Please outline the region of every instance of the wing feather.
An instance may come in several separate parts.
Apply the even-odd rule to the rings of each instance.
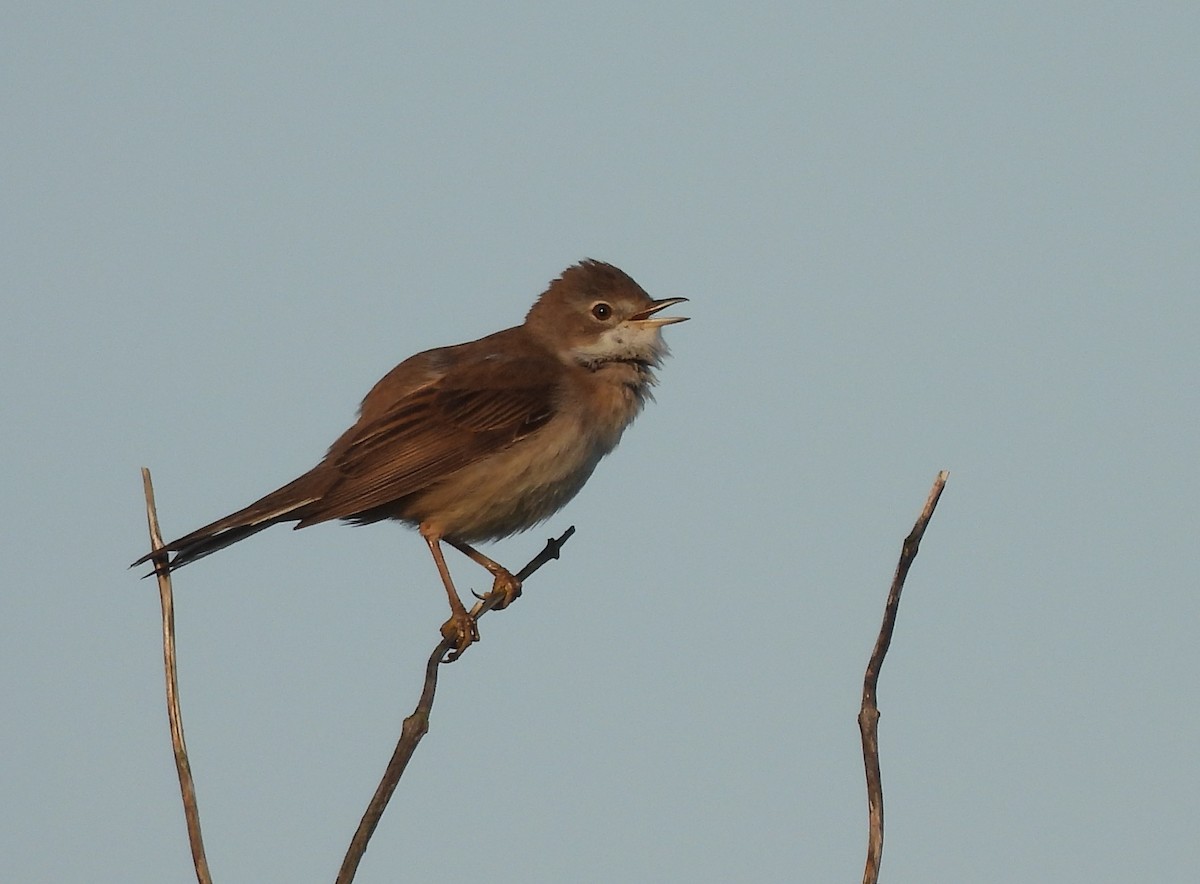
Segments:
[[[299,527],[338,518],[350,518],[400,500],[434,484],[466,466],[506,448],[546,424],[557,413],[557,364],[545,356],[503,356],[493,353],[480,360],[470,360],[447,371],[444,376],[409,391],[383,409],[374,408],[375,417],[355,426],[330,449],[325,465],[334,478],[319,500],[305,507]]]

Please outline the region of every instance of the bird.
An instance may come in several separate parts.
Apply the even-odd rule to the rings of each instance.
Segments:
[[[401,362],[374,385],[360,404],[357,420],[331,446],[316,467],[242,509],[176,539],[136,560],[134,567],[154,560],[155,570],[173,571],[279,523],[294,523],[296,530],[336,519],[362,525],[391,519],[417,529],[428,547],[449,600],[451,615],[440,631],[452,648],[446,660],[456,660],[479,636],[477,625],[457,593],[442,551],[445,542],[489,571],[500,609],[520,594],[521,584],[511,572],[475,548],[477,543],[502,539],[535,526],[556,513],[580,491],[602,458],[611,453],[651,397],[657,370],[669,352],[661,328],[689,318],[661,315],[662,310],[688,300],[680,296],[654,300],[627,273],[605,262],[587,258],[565,269],[534,302],[521,324],[466,343],[422,351]]]

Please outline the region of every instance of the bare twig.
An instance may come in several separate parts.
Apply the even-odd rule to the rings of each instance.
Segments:
[[[879,713],[876,701],[876,693],[879,674],[893,634],[901,592],[909,569],[917,554],[920,542],[937,504],[948,477],[948,471],[941,471],[937,476],[923,509],[910,533],[904,542],[887,600],[882,625],[866,669],[860,712],[858,718],[861,735],[867,785],[869,812],[869,842],[863,880],[864,884],[877,884],[883,845],[883,800],[878,745],[878,725]]]
[[[197,800],[185,742],[178,693],[172,584],[167,565],[167,553],[163,551],[153,559],[159,589],[162,614],[163,649],[168,717],[174,754],[196,877],[199,884],[213,884],[204,851]],[[151,547],[156,553],[163,549],[163,541],[158,523],[150,471],[143,467],[142,474]]]
[[[417,707],[403,722],[400,737],[382,778],[362,818],[349,846],[336,880],[338,884],[349,884],[353,879],[369,841],[419,742],[428,730],[430,712],[434,701],[439,667],[453,646],[451,641],[443,639],[430,655],[426,663],[424,684]],[[522,582],[548,562],[559,557],[560,549],[576,530],[572,525],[558,539],[550,539],[540,553],[514,576]],[[477,620],[502,601],[502,596],[490,593],[477,602],[471,610],[471,615]]]

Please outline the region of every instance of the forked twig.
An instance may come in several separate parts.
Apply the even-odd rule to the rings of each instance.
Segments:
[[[909,569],[918,552],[920,542],[937,504],[948,477],[948,471],[940,471],[936,478],[923,509],[912,530],[903,543],[899,560],[887,599],[882,625],[866,669],[860,710],[858,720],[862,741],[869,807],[869,834],[867,855],[863,879],[864,884],[877,884],[883,848],[883,800],[878,745],[878,725],[879,713],[876,701],[876,693],[879,674],[893,634],[901,592]]]
[[[434,701],[437,683],[438,669],[453,646],[451,640],[443,639],[431,653],[426,663],[424,683],[419,701],[414,710],[403,722],[400,737],[382,778],[368,806],[351,841],[336,880],[338,884],[349,884],[353,879],[369,841],[419,742],[428,730],[430,712]],[[515,575],[518,581],[524,581],[549,561],[559,558],[560,549],[576,530],[572,525],[558,538],[548,540],[543,550]],[[470,613],[476,620],[494,608],[503,598],[490,592],[475,604]]]
[[[204,851],[197,800],[185,742],[178,692],[173,597],[170,574],[166,567],[167,553],[163,551],[153,559],[159,589],[162,614],[162,628],[167,707],[171,738],[187,826],[189,840],[197,881],[201,884],[213,884]],[[142,474],[151,547],[156,553],[162,550],[163,542],[157,517],[150,471],[143,466]]]

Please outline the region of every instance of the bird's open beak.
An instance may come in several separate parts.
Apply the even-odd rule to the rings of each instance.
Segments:
[[[649,308],[630,316],[627,322],[642,328],[653,328],[684,321],[690,317],[659,317],[654,315],[663,309],[688,300],[684,297],[675,297],[654,301]]]

